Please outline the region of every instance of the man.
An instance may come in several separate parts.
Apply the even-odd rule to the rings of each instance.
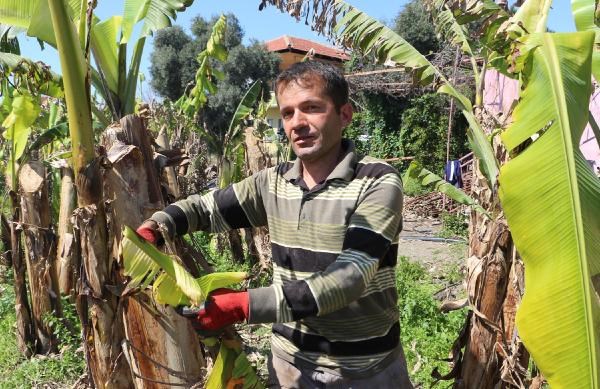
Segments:
[[[402,185],[397,172],[382,161],[357,155],[352,142],[342,139],[342,131],[352,120],[353,110],[348,101],[348,86],[343,76],[334,67],[311,61],[296,64],[280,74],[276,82],[276,93],[285,132],[298,159],[260,172],[227,188],[203,196],[193,195],[156,213],[137,230],[150,241],[157,241],[156,223],[164,223],[171,234],[183,234],[200,229],[215,232],[236,228],[268,225],[272,244],[273,264],[273,282],[271,286],[243,291],[221,290],[213,295],[195,320],[196,325],[208,330],[214,330],[236,322],[273,323],[272,354],[269,363],[269,387],[282,388],[338,387],[343,388],[411,388],[400,340],[394,270],[397,254],[397,237],[401,229]]]

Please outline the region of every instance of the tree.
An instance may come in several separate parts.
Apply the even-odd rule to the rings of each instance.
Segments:
[[[178,26],[174,26],[157,32],[154,42],[154,50],[151,55],[151,86],[161,95],[174,101],[183,94],[185,86],[190,80],[182,81],[182,69],[189,67],[189,54],[182,58],[184,51],[186,54],[191,51],[189,47],[192,42],[191,38]],[[195,62],[195,55],[192,60]]]
[[[226,15],[227,24],[222,44],[229,53],[226,63],[211,61],[211,66],[214,70],[217,88],[216,92],[208,97],[208,103],[202,109],[199,116],[202,125],[221,142],[227,130],[229,123],[241,98],[254,81],[260,80],[264,87],[275,77],[278,71],[279,57],[269,52],[258,42],[254,41],[248,46],[242,45],[243,32],[235,15]],[[177,100],[193,82],[198,67],[197,56],[205,48],[213,27],[219,18],[213,17],[209,22],[201,17],[195,17],[191,29],[194,38],[187,35],[179,28],[175,27],[158,32],[154,50],[151,56],[151,64],[152,86],[159,94],[172,100]],[[263,88],[263,98],[268,97],[268,88]],[[222,71],[223,78],[216,77]],[[176,44],[171,46],[171,40]]]
[[[421,0],[413,0],[405,5],[404,9],[399,12],[394,21],[394,30],[422,54],[425,55],[439,51],[441,47],[440,41],[437,37],[432,18]]]
[[[417,161],[421,161],[424,167],[436,172],[442,172],[446,159],[446,147],[449,117],[448,112],[448,98],[432,93],[428,93],[411,99],[409,105],[403,113],[401,118],[400,137],[404,156],[414,156]],[[455,129],[450,146],[450,156],[456,158],[467,154],[469,149],[465,131],[466,124],[460,116],[455,116],[451,127]]]
[[[166,28],[157,32],[154,43],[154,48],[151,54],[150,62],[151,85],[158,94],[175,102],[182,95],[189,84],[194,81],[195,72],[198,67],[197,56],[205,48],[210,36],[213,27],[218,20],[217,15],[208,20],[196,15],[192,20],[191,30],[192,34],[191,38],[180,26]],[[226,14],[227,23],[224,38],[222,44],[228,51],[242,44],[243,32],[237,18],[232,14]]]

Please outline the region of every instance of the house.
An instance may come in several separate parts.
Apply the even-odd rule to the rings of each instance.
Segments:
[[[297,62],[301,62],[307,56],[313,60],[324,62],[342,68],[345,62],[349,60],[350,56],[343,50],[306,39],[284,35],[279,37],[265,42],[264,44],[267,50],[271,52],[278,53],[281,59],[279,70],[282,71],[288,68],[293,64]],[[270,126],[277,130],[283,128],[278,108],[274,97],[274,93],[272,92],[271,104],[268,110],[266,119]]]

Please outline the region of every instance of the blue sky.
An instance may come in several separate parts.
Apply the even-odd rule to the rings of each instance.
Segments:
[[[272,6],[268,7],[262,11],[258,11],[259,0],[196,0],[185,12],[179,13],[175,24],[179,25],[188,30],[192,18],[199,15],[206,18],[223,13],[232,12],[237,16],[245,33],[244,43],[248,43],[252,38],[261,41],[269,40],[285,34],[327,43],[324,37],[318,35],[302,22],[295,22],[291,17]],[[402,9],[407,0],[345,0],[349,3],[370,15],[384,22],[391,22]],[[53,70],[60,73],[60,67],[57,53],[53,48],[49,47],[42,51],[34,38],[20,37],[22,55],[35,60],[40,60],[50,65]],[[570,9],[570,0],[554,0],[554,6],[549,16],[548,25],[552,30],[559,32],[575,31]],[[102,20],[112,15],[123,13],[123,1],[107,0],[98,0],[97,14]],[[149,81],[149,58],[152,51],[152,38],[146,41],[141,67],[141,70]]]

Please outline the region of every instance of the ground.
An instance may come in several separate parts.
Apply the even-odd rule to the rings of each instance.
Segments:
[[[418,262],[426,268],[431,273],[447,270],[449,266],[459,266],[463,264],[467,253],[467,243],[462,239],[447,239],[439,238],[442,228],[442,222],[436,219],[426,218],[422,218],[412,215],[408,215],[404,217],[403,226],[403,230],[400,235],[399,248],[399,255],[408,257],[412,261]],[[424,238],[433,240],[420,240]]]

